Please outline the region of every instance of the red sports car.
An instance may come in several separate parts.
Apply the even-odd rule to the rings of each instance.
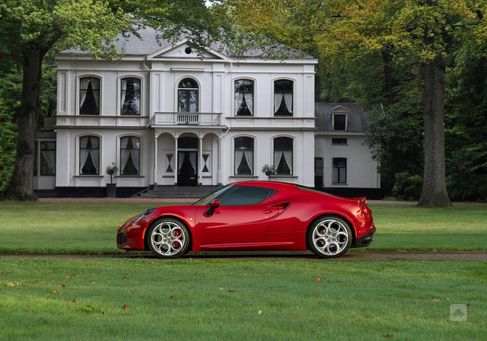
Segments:
[[[181,256],[188,251],[231,250],[238,251],[249,250],[284,250],[289,251],[310,250],[320,257],[338,257],[346,253],[350,247],[368,246],[372,241],[375,228],[371,212],[367,205],[366,198],[341,198],[293,184],[270,181],[243,181],[224,186],[189,206],[168,206],[149,209],[143,213],[131,218],[119,227],[117,235],[117,244],[120,249],[131,250],[150,250],[157,256],[163,258],[173,258]]]

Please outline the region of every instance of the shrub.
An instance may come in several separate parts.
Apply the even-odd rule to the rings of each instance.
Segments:
[[[392,191],[393,196],[398,199],[407,200],[418,200],[421,193],[423,180],[421,176],[417,175],[412,175],[407,172],[400,172],[395,175],[395,182]]]

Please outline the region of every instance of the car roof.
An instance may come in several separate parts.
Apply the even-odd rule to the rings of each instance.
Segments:
[[[290,183],[274,181],[254,180],[250,180],[248,181],[243,181],[235,182],[234,185],[243,186],[250,186],[263,187],[272,189],[277,190],[296,190],[298,189],[297,185]]]

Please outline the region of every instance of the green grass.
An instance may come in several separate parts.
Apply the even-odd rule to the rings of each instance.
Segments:
[[[487,328],[487,262],[417,261],[327,261],[300,258],[280,260],[268,259],[183,259],[172,261],[162,261],[154,259],[44,260],[37,259],[0,260],[0,339],[84,340],[99,339],[127,340],[140,339],[238,339],[247,340],[262,339],[295,340],[352,339],[428,339],[432,340],[463,339],[483,339]],[[469,304],[468,319],[464,322],[450,322],[450,304]]]
[[[472,204],[458,203],[452,207],[431,209],[432,208],[418,208],[411,204],[404,205],[371,205],[377,230],[374,242],[368,250],[383,251],[411,250],[424,251],[436,250],[441,251],[456,251],[460,250],[471,251],[487,251],[487,204]]]
[[[116,227],[130,216],[141,212],[155,204],[133,203],[30,203],[0,202],[0,252],[36,252],[107,253],[118,252],[115,245],[115,235]],[[375,241],[367,251],[418,250],[438,250],[443,251],[466,250],[472,251],[487,250],[487,205],[475,204],[458,204],[452,207],[443,209],[423,209],[408,205],[371,205],[378,230]]]

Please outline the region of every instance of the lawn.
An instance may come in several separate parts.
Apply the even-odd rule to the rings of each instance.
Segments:
[[[213,339],[278,340],[355,338],[366,339],[482,339],[487,329],[487,262],[417,261],[325,261],[313,259],[186,259],[163,261],[152,259],[44,260],[37,259],[0,260],[0,339],[86,340],[93,339]],[[450,322],[450,304],[468,304],[468,319],[463,322]]]
[[[141,212],[152,205],[145,203],[43,203],[39,202],[31,203],[0,202],[0,252],[32,252],[109,253],[118,252],[115,245],[115,228],[128,217]],[[443,251],[466,250],[487,250],[487,205],[477,204],[458,204],[452,207],[443,209],[424,209],[404,205],[371,205],[378,230],[374,243],[367,250],[383,251],[402,250],[438,250]]]

